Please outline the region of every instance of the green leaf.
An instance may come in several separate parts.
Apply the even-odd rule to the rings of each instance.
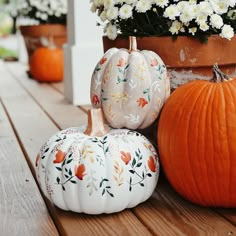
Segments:
[[[125,69],[129,69],[128,68],[130,65],[131,64],[127,64],[125,68]]]
[[[139,182],[140,186],[144,187],[144,184],[142,183],[140,183]]]
[[[78,183],[74,180],[70,180],[71,183],[75,184]]]
[[[74,159],[69,159],[69,161],[68,159],[66,163],[68,164],[72,162],[73,160]]]
[[[102,194],[103,196],[105,193],[105,189],[103,189]]]
[[[72,171],[73,170],[69,169],[69,175],[72,176]]]
[[[62,188],[64,192],[65,190],[65,188],[62,184]]]
[[[142,166],[142,162],[141,162],[137,164],[137,168],[138,167]]]
[[[105,151],[106,154],[109,150],[109,147],[107,147]]]
[[[73,153],[70,153],[68,157],[68,158],[72,157]]]
[[[64,174],[65,178],[69,178],[69,177],[66,173],[65,176]]]
[[[134,167],[136,163],[136,159],[134,158],[132,162],[132,167]]]
[[[129,170],[130,173],[133,174],[136,172],[133,170]]]
[[[62,171],[62,168],[60,167],[56,167],[57,170]]]
[[[149,177],[152,177],[151,173],[147,173],[148,178]]]
[[[48,152],[49,150],[49,148],[45,149],[44,153]]]
[[[60,178],[58,176],[56,180],[59,185],[60,182]]]
[[[114,195],[108,191],[106,192],[112,197],[114,197]]]

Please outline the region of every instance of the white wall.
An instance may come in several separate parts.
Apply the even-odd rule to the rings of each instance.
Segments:
[[[67,99],[75,105],[81,105],[90,104],[90,83],[93,70],[103,54],[102,38],[103,32],[102,28],[96,25],[97,16],[90,11],[90,5],[89,0],[68,0],[68,5],[69,9],[68,16],[68,22],[67,26],[68,30],[68,43],[64,47],[64,63],[65,67],[64,76],[65,90],[64,90],[66,99]]]

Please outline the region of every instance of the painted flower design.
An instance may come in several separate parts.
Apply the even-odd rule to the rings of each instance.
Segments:
[[[121,154],[121,158],[122,160],[125,164],[126,165],[130,162],[131,158],[131,156],[130,152],[126,152],[122,151],[120,152]]]
[[[99,64],[102,65],[108,60],[106,59],[108,58],[104,57],[100,60]]]
[[[92,98],[92,103],[95,105],[99,104],[100,102],[99,98],[95,93]]]
[[[80,166],[75,166],[74,169],[75,175],[78,179],[83,180],[83,177],[86,175],[85,170],[86,172],[85,165],[83,164],[78,165]]]
[[[155,58],[151,60],[150,63],[151,66],[154,67],[158,65],[158,63],[157,58],[156,60]]]
[[[40,158],[40,154],[38,152],[36,159],[35,166],[38,167],[39,160]]]
[[[156,172],[156,163],[154,159],[154,157],[150,156],[148,161],[148,165],[149,169],[153,172]]]
[[[138,106],[143,108],[144,106],[148,104],[148,101],[144,98],[140,98],[136,101],[138,104]]]
[[[56,159],[53,160],[53,163],[56,164],[63,162],[65,158],[66,154],[66,153],[60,150],[59,149],[55,157]]]
[[[124,67],[126,64],[126,62],[124,58],[120,58],[117,65],[119,67]]]

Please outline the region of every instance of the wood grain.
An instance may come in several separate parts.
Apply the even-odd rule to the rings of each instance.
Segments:
[[[22,86],[17,81],[23,79],[19,73],[19,77],[5,76],[3,80],[0,80],[0,92],[2,95],[2,99],[7,109],[13,123],[18,136],[21,142],[32,169],[34,169],[35,156],[40,147],[40,142],[41,144],[45,141],[54,133],[59,130],[55,125],[58,121],[53,122],[48,116],[52,117],[53,109],[53,105],[48,114],[44,112],[45,108],[40,106]],[[151,235],[147,228],[143,225],[131,211],[127,210],[120,213],[112,215],[90,216],[63,211],[56,208],[48,201],[47,202],[48,206],[54,220],[58,227],[61,235],[94,235],[94,231],[98,235],[137,235],[140,231],[142,235]],[[55,95],[47,95],[48,103],[51,103],[50,99]],[[70,121],[65,117],[69,114],[64,113],[63,115],[67,121],[69,126]],[[53,93],[59,93],[55,90],[50,92]],[[74,109],[79,110],[75,106]],[[1,89],[4,87],[8,89]]]
[[[222,217],[213,210],[195,205],[185,200],[176,193],[165,180],[161,180],[157,186],[156,190],[150,199],[145,203],[139,206],[133,210],[139,219],[156,235],[160,235],[158,230],[162,232],[161,236],[162,235],[226,235],[230,232],[236,233],[236,227]]]
[[[161,180],[158,185],[156,190],[150,199],[132,210],[127,210],[116,214],[96,216],[91,216],[62,211],[54,207],[50,202],[46,200],[48,206],[51,212],[53,219],[62,235],[141,235],[158,235],[227,235],[236,234],[235,226],[229,222],[235,222],[234,214],[229,211],[224,212],[222,216],[214,210],[207,208],[201,208],[186,201],[175,193],[165,181]],[[56,114],[60,114],[55,111],[61,107],[62,110],[66,109],[57,90],[53,89],[49,89],[50,85],[37,84],[33,81],[28,82],[27,78],[22,78],[22,74],[17,73],[13,73],[13,67],[8,67],[12,74],[14,74],[15,78],[7,78],[7,81],[0,81],[0,95],[3,91],[3,100],[8,110],[10,116],[27,155],[33,166],[36,149],[37,145],[47,139],[49,133],[55,133],[60,128],[69,126],[71,121],[67,114],[61,113],[60,119]],[[4,89],[1,90],[2,84],[9,88],[10,93]],[[44,102],[39,102],[40,97],[45,95]],[[79,109],[72,105],[71,111]],[[28,142],[30,138],[34,141],[32,143]],[[50,95],[43,91],[50,91]],[[82,108],[86,111],[87,108]]]
[[[55,124],[62,129],[84,125],[87,123],[87,116],[86,112],[80,109],[75,109],[75,106],[66,101],[63,94],[52,88],[49,83],[40,83],[33,79],[29,79],[25,72],[25,68],[17,64],[15,65],[9,64],[8,66],[9,70],[15,78],[20,78],[18,81],[32,97],[48,115]],[[56,83],[59,84],[61,83]]]
[[[42,235],[58,235],[57,230],[48,212],[45,204],[42,198],[19,145],[17,141],[11,126],[3,108],[0,102],[0,164],[0,220],[0,235],[25,235],[32,236],[33,234]]]

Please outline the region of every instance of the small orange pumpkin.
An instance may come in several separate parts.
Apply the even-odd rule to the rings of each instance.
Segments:
[[[168,99],[161,113],[158,128],[158,145],[161,163],[165,173],[168,179],[177,192],[189,200],[195,203],[206,206],[223,207],[236,207],[236,107],[236,79],[230,79],[220,71],[218,67],[214,65],[214,78],[210,81],[200,81],[200,80],[189,82],[175,90]]]
[[[63,50],[60,48],[56,48],[53,42],[50,39],[48,47],[41,47],[35,50],[33,54],[30,59],[29,64],[30,68],[30,72],[34,79],[35,79],[41,82],[55,82],[62,81],[63,79]]]

